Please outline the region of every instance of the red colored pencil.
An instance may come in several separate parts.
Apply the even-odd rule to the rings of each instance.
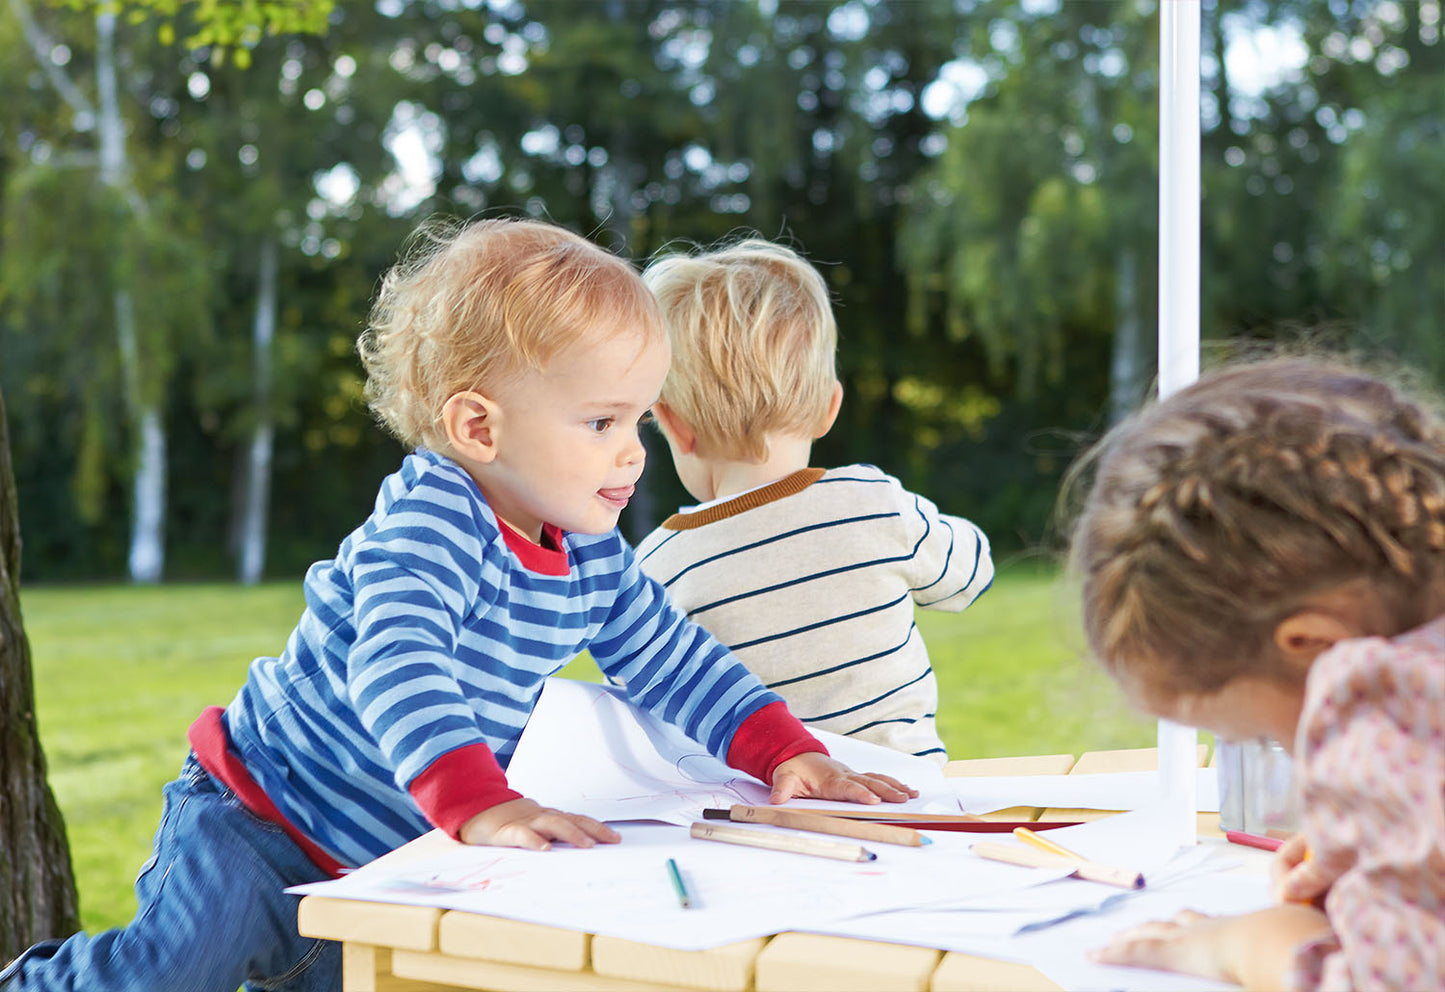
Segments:
[[[1233,843],[1273,852],[1277,850],[1283,843],[1281,839],[1253,834],[1241,831],[1224,830],[1227,840]]]

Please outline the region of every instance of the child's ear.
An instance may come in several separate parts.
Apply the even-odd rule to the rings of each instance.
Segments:
[[[685,455],[694,453],[696,449],[696,435],[677,415],[669,406],[659,400],[651,409],[660,428],[678,452]]]
[[[827,434],[832,428],[840,411],[843,394],[843,388],[841,383],[835,383],[827,413],[819,428],[813,438],[820,438]]]
[[[452,451],[463,457],[479,463],[488,463],[495,459],[499,424],[499,408],[493,401],[475,391],[462,391],[451,396],[442,407],[442,423]]]
[[[1274,643],[1288,665],[1302,672],[1306,671],[1317,655],[1342,640],[1362,636],[1362,632],[1344,619],[1324,610],[1305,608],[1281,620],[1274,630]]]

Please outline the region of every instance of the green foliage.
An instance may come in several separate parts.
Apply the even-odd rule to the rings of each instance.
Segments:
[[[56,47],[38,61],[6,7],[0,10],[0,182],[6,186],[0,268],[12,272],[0,309],[0,380],[14,404],[14,448],[33,576],[112,576],[122,567],[129,465],[114,347],[106,333],[109,281],[133,269],[146,280],[144,330],[175,456],[167,534],[176,566],[190,576],[225,575],[237,465],[252,426],[264,417],[278,426],[270,556],[278,576],[332,550],[400,451],[368,422],[353,345],[378,276],[415,222],[428,214],[548,216],[640,261],[675,239],[706,243],[748,228],[795,243],[818,263],[836,298],[845,402],[837,426],[814,450],[820,464],[871,461],[984,527],[1004,549],[1043,539],[1057,479],[1079,442],[1137,399],[1153,369],[1158,4],[1063,3],[1053,12],[1007,0],[890,3],[706,0],[553,0],[538,4],[304,4],[325,34],[273,34],[275,5],[137,0],[120,29],[122,96],[134,187],[150,205],[155,234],[138,233],[90,190],[95,134],[86,118],[58,97],[41,65],[59,66],[89,93],[96,0],[72,6],[33,8]],[[1205,2],[1203,328],[1211,353],[1240,338],[1276,339],[1324,323],[1336,342],[1391,356],[1445,382],[1445,258],[1439,250],[1445,45],[1419,5],[1309,0]],[[1226,27],[1297,26],[1311,57],[1298,76],[1249,93],[1226,72]],[[251,333],[262,244],[280,244],[281,305],[267,398],[257,400]],[[161,46],[153,24],[169,16],[181,27],[248,15],[260,34],[226,36],[252,60],[244,72],[212,46]],[[642,534],[681,496],[659,447],[625,527]],[[935,90],[963,68],[985,81],[973,98],[940,112]],[[409,186],[392,151],[400,138],[427,146],[431,173]],[[161,239],[131,258],[109,257],[98,245],[108,236]],[[1114,356],[1133,357],[1133,382],[1111,371]],[[339,174],[355,194],[319,194]]]
[[[244,69],[251,64],[251,50],[267,36],[325,33],[335,6],[335,0],[49,0],[78,10],[88,9],[125,15],[133,25],[152,19],[158,20],[157,37],[162,45],[173,46],[178,35],[178,24],[184,46],[189,49],[214,46],[219,61],[229,51],[237,66]]]

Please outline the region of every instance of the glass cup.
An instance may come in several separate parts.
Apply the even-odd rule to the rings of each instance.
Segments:
[[[1262,835],[1294,832],[1298,828],[1298,818],[1292,776],[1292,759],[1282,746],[1273,740],[1261,738],[1242,742],[1218,741],[1216,745],[1216,765],[1220,798],[1220,828]]]

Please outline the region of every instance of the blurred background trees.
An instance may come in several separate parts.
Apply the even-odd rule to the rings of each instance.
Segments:
[[[1046,534],[1058,476],[1078,445],[1147,393],[1155,338],[1157,3],[1036,0],[392,0],[259,4],[276,18],[239,28],[193,18],[206,5],[146,0],[109,19],[95,4],[7,0],[0,24],[0,387],[7,400],[29,580],[297,576],[366,515],[378,482],[402,454],[367,418],[353,346],[378,277],[417,222],[433,214],[549,216],[638,261],[679,240],[706,243],[745,229],[793,242],[820,265],[837,299],[845,413],[818,449],[819,462],[872,461],[988,529],[1001,553],[1036,548]],[[1445,386],[1445,60],[1439,0],[1207,0],[1204,4],[1204,329],[1210,358],[1237,341],[1300,338],[1392,358]],[[624,528],[637,538],[683,498],[660,444]]]

